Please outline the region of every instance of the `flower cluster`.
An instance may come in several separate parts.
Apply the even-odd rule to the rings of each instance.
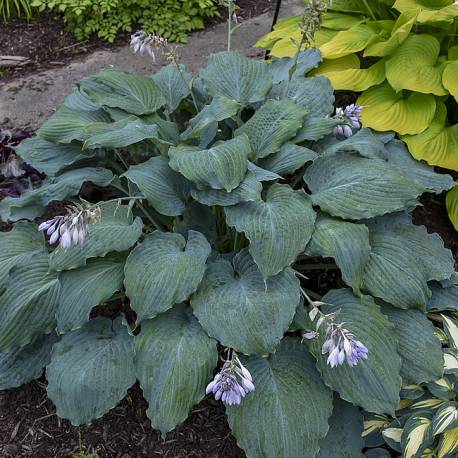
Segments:
[[[346,107],[345,109],[341,108],[337,108],[334,117],[336,119],[340,119],[344,122],[347,122],[352,125],[344,124],[336,126],[333,131],[334,135],[338,135],[347,137],[347,138],[353,135],[353,128],[358,130],[361,126],[360,122],[361,118],[361,113],[362,107],[358,105],[352,104]]]
[[[156,59],[156,51],[161,50],[164,56],[170,61],[177,62],[178,58],[177,48],[170,46],[166,38],[152,34],[148,34],[143,31],[138,31],[131,35],[130,47],[134,53],[137,53],[150,56],[154,62]]]
[[[250,372],[244,367],[235,353],[234,352],[231,359],[225,362],[221,370],[208,385],[206,389],[206,394],[213,393],[216,400],[221,399],[224,403],[229,405],[240,404],[243,397],[250,392],[255,390],[255,389]]]
[[[50,244],[55,244],[60,238],[60,245],[63,249],[67,249],[73,246],[82,246],[87,238],[89,224],[99,222],[101,217],[101,210],[99,206],[93,206],[83,201],[84,204],[76,203],[67,208],[67,214],[62,216],[57,216],[40,224],[38,231],[45,231],[50,238],[49,240]]]
[[[25,174],[25,170],[23,168],[23,161],[15,154],[10,154],[6,162],[2,163],[0,169],[0,173],[6,178],[17,178],[22,176]]]

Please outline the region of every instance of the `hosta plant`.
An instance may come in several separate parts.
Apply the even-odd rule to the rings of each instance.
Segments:
[[[430,164],[458,171],[458,41],[457,37],[458,15],[458,3],[451,0],[413,0],[361,1],[334,0],[324,16],[321,30],[316,35],[316,42],[325,60],[311,74],[328,76],[335,89],[361,92],[357,102],[362,107],[362,124],[378,131],[395,131],[407,145],[411,154],[417,159],[426,161]],[[301,16],[289,18],[278,24],[275,30],[259,41],[258,45],[270,49],[271,54],[277,57],[292,56],[295,52],[295,40],[301,36],[300,24]],[[449,196],[449,213],[454,225],[458,229],[458,216],[453,209],[458,207],[457,193]]]
[[[451,176],[435,173],[430,166],[413,160],[402,141],[357,127],[357,110],[332,118],[334,97],[328,78],[304,76],[321,59],[318,51],[309,48],[292,59],[280,59],[270,63],[248,59],[233,51],[210,55],[207,66],[194,76],[175,61],[152,76],[135,75],[113,67],[80,81],[55,114],[41,127],[36,137],[22,143],[16,150],[22,160],[48,176],[39,186],[0,202],[0,218],[13,224],[11,230],[0,235],[0,389],[12,388],[40,376],[45,365],[49,396],[59,415],[77,425],[90,423],[116,406],[137,379],[149,406],[146,414],[163,435],[185,420],[191,408],[208,395],[224,401],[231,430],[248,457],[363,457],[363,420],[359,407],[378,415],[395,415],[403,385],[429,383],[443,377],[443,352],[427,314],[432,293],[445,281],[455,291],[454,260],[438,235],[412,224],[410,213],[423,193],[440,193],[454,186]],[[340,270],[344,283],[320,297],[310,287],[307,273],[323,266],[316,258],[334,258],[324,266]]]

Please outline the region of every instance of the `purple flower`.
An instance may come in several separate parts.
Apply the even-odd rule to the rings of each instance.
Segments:
[[[352,104],[346,107],[345,109],[341,108],[337,108],[334,117],[336,119],[342,120],[342,124],[335,127],[333,131],[334,135],[339,136],[343,136],[347,138],[353,135],[353,129],[359,129],[361,126],[360,122],[361,118],[361,113],[362,107],[358,105]]]
[[[225,404],[232,405],[239,405],[243,397],[244,397],[250,392],[255,390],[251,375],[247,369],[242,364],[238,357],[233,353],[232,359],[225,362],[221,370],[207,386],[206,390],[206,394],[213,393],[216,400],[222,400]]]
[[[305,332],[302,337],[306,340],[312,340],[318,337],[318,332],[314,331],[307,331],[309,332]]]
[[[346,362],[351,367],[357,365],[359,360],[368,358],[368,350],[364,344],[354,338],[354,335],[346,329],[342,327],[343,323],[336,325],[332,323],[328,326],[326,339],[322,347],[322,354],[329,354],[327,362],[333,368],[337,366],[342,365]]]

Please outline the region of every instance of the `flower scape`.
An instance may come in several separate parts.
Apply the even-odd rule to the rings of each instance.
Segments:
[[[223,402],[231,431],[248,457],[361,457],[364,445],[362,411],[383,418],[383,428],[402,429],[399,449],[442,448],[450,458],[457,447],[451,438],[442,446],[434,433],[416,447],[418,421],[402,424],[394,416],[408,387],[427,384],[420,398],[428,400],[437,380],[457,385],[450,354],[456,358],[456,302],[445,300],[458,294],[453,256],[438,235],[412,223],[411,213],[424,193],[438,194],[455,186],[453,178],[413,159],[403,143],[389,133],[382,134],[360,127],[360,107],[353,105],[335,109],[333,88],[327,78],[306,76],[322,60],[318,49],[299,43],[296,57],[259,61],[229,50],[209,56],[207,67],[192,75],[164,42],[142,33],[132,36],[132,49],[153,58],[158,45],[171,55],[170,64],[148,77],[111,67],[81,80],[36,136],[21,143],[15,150],[19,159],[47,176],[41,183],[0,201],[0,217],[13,227],[0,235],[0,389],[13,388],[40,376],[45,367],[49,394],[58,415],[76,425],[89,424],[117,405],[137,380],[148,403],[147,416],[163,436],[185,420],[191,409],[207,395]],[[315,292],[306,274],[317,268],[339,271],[342,288]],[[105,304],[117,305],[121,297],[124,305],[108,318],[103,312]],[[63,203],[56,213],[47,213],[53,200]],[[308,37],[314,36],[309,25],[303,25]],[[431,422],[436,412],[424,416]]]

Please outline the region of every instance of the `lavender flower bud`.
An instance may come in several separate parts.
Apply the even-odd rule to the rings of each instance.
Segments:
[[[343,124],[335,127],[333,131],[334,135],[339,136],[343,136],[347,138],[353,135],[353,129],[359,129],[361,126],[360,122],[361,118],[361,113],[362,107],[358,105],[352,104],[346,107],[345,109],[341,108],[336,108],[336,112],[334,116],[334,119],[342,120]],[[351,123],[352,128],[351,126],[345,123]]]
[[[310,331],[305,333],[304,333],[302,337],[306,340],[310,340],[314,339],[318,337],[318,333],[315,331]]]

